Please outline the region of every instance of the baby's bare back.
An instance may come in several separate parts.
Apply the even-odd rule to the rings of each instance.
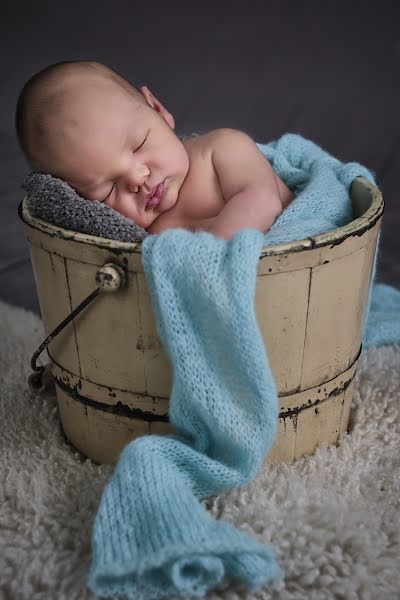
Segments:
[[[171,209],[161,214],[146,230],[150,233],[155,234],[170,228],[182,227],[191,231],[206,230],[210,227],[229,199],[224,198],[212,160],[212,153],[218,130],[214,130],[206,134],[182,141],[188,153],[190,164],[187,176],[180,190],[177,204]],[[293,194],[275,173],[280,195],[285,208],[293,198]]]

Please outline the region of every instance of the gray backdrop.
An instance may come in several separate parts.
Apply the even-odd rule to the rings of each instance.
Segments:
[[[26,241],[17,214],[17,207],[23,196],[21,181],[29,169],[18,148],[14,132],[14,113],[17,96],[25,81],[34,73],[50,63],[74,59],[96,59],[114,68],[138,86],[146,84],[175,117],[177,133],[204,132],[217,127],[230,127],[244,130],[258,142],[268,142],[286,132],[294,132],[311,139],[341,160],[361,162],[374,172],[386,202],[377,279],[400,288],[399,243],[400,207],[398,198],[400,179],[400,33],[400,2],[298,2],[287,0],[257,1],[146,2],[93,0],[69,3],[44,1],[1,3],[0,136],[1,175],[0,298],[35,311],[39,310]]]

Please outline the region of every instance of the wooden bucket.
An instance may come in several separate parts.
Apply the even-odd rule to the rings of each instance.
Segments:
[[[28,241],[40,307],[47,336],[96,288],[96,273],[107,263],[114,263],[125,270],[126,284],[114,293],[102,293],[67,325],[48,347],[56,389],[60,418],[66,438],[82,453],[96,462],[113,464],[124,446],[134,438],[147,434],[166,434],[174,431],[168,420],[168,406],[172,383],[172,369],[158,337],[145,276],[141,261],[141,243],[125,243],[68,231],[30,216],[25,197],[18,209]],[[354,378],[361,349],[362,323],[366,307],[378,235],[384,208],[383,198],[378,189],[363,178],[358,178],[352,183],[351,196],[355,220],[343,227],[299,241],[264,247],[259,259],[255,300],[256,315],[278,391],[280,411],[278,433],[273,446],[265,458],[266,462],[290,461],[313,452],[320,443],[335,444],[348,425]]]

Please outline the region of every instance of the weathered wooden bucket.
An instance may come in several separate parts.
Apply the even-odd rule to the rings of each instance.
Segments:
[[[65,230],[30,216],[25,198],[20,204],[19,213],[27,236],[44,326],[48,336],[102,281],[115,286],[115,293],[100,293],[50,342],[48,349],[54,378],[61,421],[66,438],[83,454],[100,463],[114,463],[123,447],[134,438],[146,434],[164,434],[174,431],[168,420],[168,405],[172,384],[172,369],[158,337],[145,276],[141,261],[141,244],[122,243]],[[351,196],[355,220],[343,227],[299,241],[263,247],[258,266],[255,302],[256,315],[278,391],[280,409],[278,433],[274,445],[266,457],[266,462],[290,461],[313,452],[320,443],[334,444],[347,429],[351,405],[354,378],[361,349],[362,323],[366,307],[378,235],[384,208],[383,199],[378,189],[361,177],[352,183]]]

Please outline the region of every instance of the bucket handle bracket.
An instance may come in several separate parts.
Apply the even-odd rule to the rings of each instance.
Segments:
[[[31,373],[28,379],[28,385],[31,391],[35,393],[42,393],[49,385],[51,377],[51,362],[44,366],[36,364],[38,357],[54,338],[89,304],[101,293],[106,292],[114,292],[125,286],[126,282],[126,271],[118,264],[110,262],[105,264],[97,271],[95,279],[98,286],[52,331],[40,345],[31,358],[31,366],[33,373]]]

